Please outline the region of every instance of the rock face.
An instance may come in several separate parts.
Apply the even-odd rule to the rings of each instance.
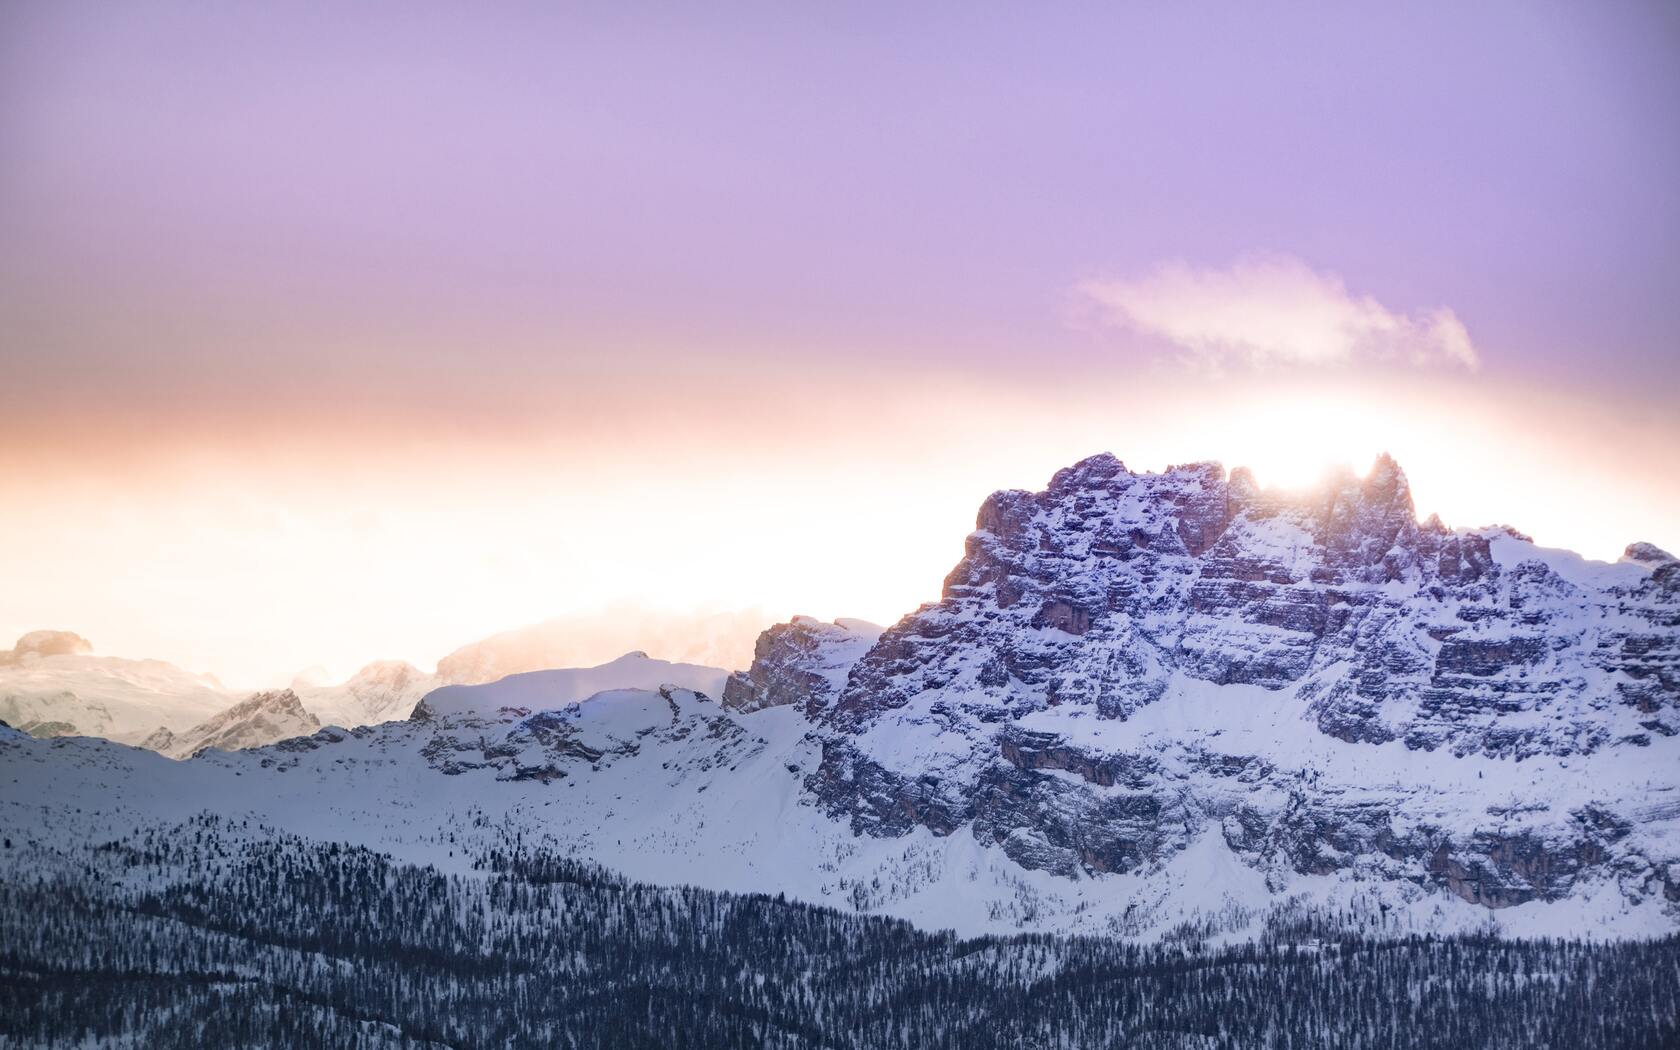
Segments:
[[[1043,493],[1001,492],[988,499],[940,603],[907,617],[884,635],[858,666],[835,711],[837,724],[857,730],[891,710],[955,698],[980,717],[1015,717],[1063,704],[1088,708],[1101,718],[1123,719],[1162,695],[1171,676],[1300,692],[1321,732],[1350,741],[1402,740],[1411,748],[1520,757],[1587,752],[1624,738],[1678,731],[1673,560],[1644,544],[1614,567],[1539,549],[1507,529],[1452,533],[1437,521],[1417,523],[1404,474],[1385,456],[1364,480],[1347,477],[1309,494],[1259,493],[1247,473],[1204,463],[1155,475],[1133,475],[1111,456],[1096,456],[1058,474]]]
[[[432,768],[450,776],[486,769],[498,780],[552,782],[601,770],[637,756],[646,748],[692,753],[692,764],[702,772],[730,765],[761,744],[703,694],[672,685],[653,690],[618,690],[603,692],[569,707],[541,711],[512,720],[504,717],[477,721],[469,717],[438,721],[421,753]],[[672,764],[667,760],[661,770],[669,772]],[[696,746],[681,748],[686,741]]]
[[[828,624],[810,617],[796,616],[790,623],[774,625],[759,636],[750,670],[731,675],[724,688],[721,701],[726,708],[743,713],[784,705],[795,705],[810,718],[819,718],[831,707],[844,688],[852,666],[875,644],[883,630],[878,626],[856,619],[842,619]]]
[[[142,743],[174,758],[186,758],[206,747],[229,751],[266,746],[282,740],[312,734],[320,729],[320,722],[304,708],[297,695],[290,689],[257,693],[200,724],[176,735],[163,728]]]
[[[1137,475],[1106,454],[1059,472],[1044,492],[1000,491],[986,501],[941,600],[902,619],[856,662],[832,703],[823,687],[839,678],[831,667],[811,691],[798,658],[811,648],[797,623],[766,633],[753,669],[734,694],[738,704],[803,701],[823,726],[823,760],[806,785],[825,808],[867,835],[901,835],[920,825],[942,835],[965,828],[1026,866],[1068,875],[1131,871],[1171,856],[1211,829],[1255,867],[1306,875],[1346,871],[1443,889],[1493,908],[1564,895],[1586,877],[1616,877],[1628,893],[1669,892],[1667,871],[1636,832],[1637,809],[1583,779],[1544,789],[1526,773],[1631,763],[1666,785],[1678,778],[1672,747],[1651,748],[1680,731],[1680,562],[1644,543],[1611,566],[1540,548],[1510,529],[1452,531],[1435,519],[1418,523],[1404,473],[1385,455],[1362,480],[1347,474],[1305,494],[1260,491],[1249,474],[1206,463]]]

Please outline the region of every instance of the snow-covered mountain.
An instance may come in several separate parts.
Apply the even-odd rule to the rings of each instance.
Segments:
[[[201,746],[252,747],[313,731],[322,724],[357,726],[408,717],[421,697],[439,684],[436,678],[398,660],[372,663],[341,684],[324,685],[296,682],[291,688],[250,693],[231,690],[211,676],[189,672],[165,661],[94,655],[90,643],[69,631],[36,631],[24,636],[10,652],[0,652],[0,720],[36,736],[96,736],[135,744],[172,755],[185,755]],[[274,707],[281,697],[288,698],[284,713]]]
[[[798,615],[792,621],[766,629],[757,641],[751,670],[732,675],[723,690],[722,701],[726,707],[743,713],[785,704],[799,704],[812,719],[819,718],[844,689],[852,667],[870,650],[884,630],[877,625],[856,619],[841,619],[830,624]]]
[[[292,690],[256,693],[199,724],[179,733],[163,727],[141,742],[141,746],[175,758],[187,758],[203,748],[235,750],[257,747],[315,732],[322,725],[316,716],[307,710]]]
[[[1274,879],[1347,872],[1400,885],[1433,885],[1490,908],[1560,898],[1609,880],[1625,894],[1680,900],[1669,798],[1680,777],[1680,562],[1645,544],[1612,566],[1541,548],[1509,530],[1452,531],[1435,520],[1417,523],[1404,474],[1385,456],[1364,480],[1346,476],[1307,494],[1260,492],[1246,473],[1206,464],[1133,475],[1111,456],[1097,456],[1059,473],[1044,493],[1001,492],[987,500],[941,601],[904,618],[858,662],[826,721],[825,756],[812,791],[861,834],[896,835],[918,825],[945,834],[963,829],[1027,866],[1068,875],[1132,871],[1176,857],[1211,833],[1247,866]]]
[[[429,674],[403,661],[372,662],[341,683],[332,683],[318,669],[298,675],[289,685],[262,693],[290,691],[320,724],[355,727],[408,717],[422,697],[440,686],[485,684],[530,671],[563,669],[590,688],[565,686],[567,701],[608,688],[700,683],[716,694],[725,673],[714,668],[744,664],[765,621],[757,611],[690,615],[625,611],[596,617],[573,615],[498,635],[464,646],[440,660],[438,672]],[[72,632],[45,630],[27,633],[12,650],[0,651],[0,720],[34,735],[87,735],[139,744],[174,755],[201,722],[225,713],[235,722],[255,694],[228,689],[210,676],[191,673],[163,661],[96,656],[87,640]],[[659,675],[610,656],[643,646],[697,668]],[[230,737],[255,747],[283,738],[264,735],[265,727],[298,726],[289,720],[258,719]],[[590,675],[597,664],[610,669]]]
[[[610,690],[651,690],[670,685],[718,696],[729,673],[719,668],[653,659],[646,652],[634,651],[595,667],[553,669],[514,674],[489,684],[444,686],[427,694],[416,711],[417,718],[466,715],[492,715],[504,709],[525,713],[558,709]]]
[[[25,635],[11,651],[0,651],[0,719],[15,727],[41,736],[88,735],[137,742],[161,727],[182,731],[229,706],[237,697],[213,677],[189,672],[166,662],[94,655],[88,641],[68,631],[37,631]]]
[[[1047,929],[1158,938],[1254,935],[1311,918],[1374,933],[1495,929],[1512,934],[1647,937],[1680,927],[1680,563],[1645,544],[1611,566],[1540,548],[1506,529],[1458,531],[1415,519],[1403,474],[1390,462],[1308,494],[1267,493],[1211,464],[1137,475],[1101,456],[1059,473],[1044,493],[1004,492],[989,498],[942,598],[887,629],[801,619],[764,632],[750,668],[736,675],[631,656],[619,660],[647,677],[598,693],[603,679],[572,670],[430,692],[417,718],[172,763],[110,742],[0,735],[0,822],[23,847],[0,860],[23,869],[76,864],[80,851],[143,827],[165,829],[203,812],[320,840],[346,841],[471,877],[466,857],[505,840],[590,859],[637,880],[771,893],[969,931]]]
[[[290,688],[298,697],[303,706],[323,724],[350,728],[408,717],[422,697],[440,684],[436,675],[427,674],[404,661],[377,661],[364,667],[345,682],[334,685],[317,685],[304,680],[295,681]]]

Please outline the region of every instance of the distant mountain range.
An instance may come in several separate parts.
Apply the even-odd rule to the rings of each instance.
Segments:
[[[490,637],[457,649],[440,660],[437,673],[427,673],[403,661],[376,661],[341,683],[322,683],[318,673],[300,675],[287,686],[252,693],[229,689],[211,676],[186,671],[166,662],[95,655],[90,641],[70,631],[41,630],[24,635],[11,651],[0,651],[0,720],[34,736],[96,736],[145,747],[180,759],[203,745],[231,749],[257,747],[329,725],[351,728],[409,717],[420,698],[439,686],[479,684],[526,672],[617,662],[615,656],[650,645],[671,659],[715,659],[719,665],[750,659],[753,641],[766,624],[756,612],[632,614],[623,610],[594,617],[572,615]],[[599,689],[662,684],[633,673],[622,681],[607,670]],[[726,671],[710,667],[703,681],[721,683]],[[667,681],[690,681],[681,674]]]

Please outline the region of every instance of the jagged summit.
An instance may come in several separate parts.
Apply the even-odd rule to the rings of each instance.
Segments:
[[[305,708],[297,693],[290,689],[256,692],[213,717],[181,733],[173,733],[162,727],[141,745],[173,757],[184,758],[204,749],[235,750],[265,745],[284,739],[311,734],[320,728],[320,721]]]
[[[1404,738],[1416,747],[1571,750],[1602,745],[1615,735],[1599,725],[1582,735],[1579,722],[1509,729],[1494,696],[1531,708],[1585,693],[1624,698],[1668,683],[1641,652],[1596,641],[1621,627],[1608,618],[1624,601],[1607,576],[1598,596],[1518,534],[1503,530],[1453,531],[1434,519],[1419,525],[1404,470],[1385,453],[1363,478],[1345,472],[1308,491],[1256,490],[1248,473],[1205,462],[1134,475],[1113,455],[1101,453],[1058,472],[1043,492],[999,491],[984,501],[963,559],[946,579],[941,602],[904,618],[860,664],[834,708],[834,717],[856,727],[918,695],[962,689],[967,702],[1017,713],[1057,704],[1090,704],[1101,717],[1123,718],[1163,693],[1174,673],[1212,682],[1298,688],[1312,701],[1322,731],[1362,741]],[[1534,587],[1557,592],[1546,605],[1524,595]],[[1565,639],[1584,632],[1591,652],[1569,647]]]
[[[1250,474],[1206,462],[1135,475],[1109,454],[1060,470],[1043,492],[999,491],[986,500],[940,601],[903,618],[852,666],[837,699],[805,705],[832,729],[813,788],[826,805],[865,833],[898,835],[918,826],[946,834],[966,825],[1025,865],[1064,872],[1128,870],[1186,848],[1204,821],[1222,821],[1225,842],[1240,853],[1282,851],[1296,871],[1340,871],[1376,851],[1404,865],[1423,862],[1460,896],[1496,907],[1557,894],[1605,843],[1571,823],[1600,818],[1557,813],[1566,824],[1470,839],[1428,835],[1407,845],[1391,823],[1405,804],[1390,798],[1375,825],[1330,796],[1302,793],[1302,754],[1399,769],[1410,755],[1509,762],[1665,747],[1680,731],[1680,595],[1661,578],[1667,562],[1642,548],[1616,566],[1540,548],[1512,529],[1451,530],[1435,518],[1419,524],[1404,471],[1384,454],[1363,478],[1346,471],[1309,490],[1258,490]],[[1238,802],[1262,789],[1314,808],[1313,830],[1290,825],[1284,810]],[[809,652],[749,673],[764,697],[774,676],[822,660]],[[1183,726],[1140,750],[1157,725]]]

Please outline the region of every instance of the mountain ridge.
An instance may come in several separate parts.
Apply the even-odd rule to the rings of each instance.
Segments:
[[[942,597],[886,628],[800,619],[763,631],[749,669],[696,682],[594,692],[551,671],[473,687],[419,719],[313,735],[161,765],[107,742],[0,737],[0,762],[23,786],[2,812],[29,846],[11,860],[76,857],[76,844],[213,810],[449,868],[459,848],[497,830],[645,881],[769,893],[967,931],[1054,930],[1143,938],[1251,936],[1293,913],[1395,935],[1496,929],[1517,936],[1658,937],[1680,926],[1680,737],[1675,732],[1676,563],[1644,544],[1613,565],[1546,550],[1507,529],[1455,530],[1414,516],[1404,475],[1392,461],[1305,495],[1259,491],[1248,474],[1203,464],[1142,476],[1103,456],[1060,471],[1042,493],[1004,491],[987,499]]]

